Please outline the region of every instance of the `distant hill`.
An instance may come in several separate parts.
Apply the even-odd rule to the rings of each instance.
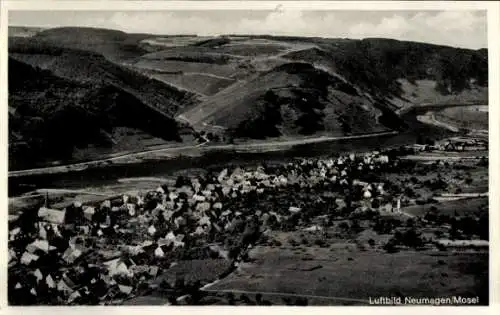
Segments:
[[[9,26],[8,29],[8,36],[11,37],[30,37],[44,30],[44,28],[38,27],[34,27],[14,26]]]
[[[149,52],[141,47],[140,42],[145,39],[151,37],[151,35],[145,34],[129,34],[124,32],[113,30],[95,28],[79,27],[62,27],[58,28],[47,29],[36,32],[32,37],[23,41],[20,37],[8,42],[14,48],[21,49],[27,46],[28,47],[38,46],[43,47],[55,47],[75,49],[95,52],[103,55],[110,60],[119,62],[136,57]]]

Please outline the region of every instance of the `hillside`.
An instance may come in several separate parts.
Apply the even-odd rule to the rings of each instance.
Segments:
[[[205,94],[200,104],[183,112],[179,117],[190,122],[198,128],[214,131],[226,129],[234,136],[256,138],[324,133],[340,135],[378,131],[388,128],[399,128],[401,124],[394,112],[405,107],[428,103],[463,103],[472,102],[487,103],[488,66],[487,50],[483,49],[477,51],[420,43],[381,39],[350,40],[340,39],[260,36],[228,36],[216,47],[202,47],[192,44],[165,48],[158,52],[144,55],[135,61],[134,66],[141,69],[155,70],[166,72],[175,70],[175,74],[152,74],[167,82],[173,82]],[[200,83],[197,87],[192,80],[186,81],[194,74],[205,77],[204,83],[211,82],[215,86],[224,84],[224,88],[213,91]],[[233,84],[227,85],[228,80],[234,80]],[[260,126],[257,133],[255,126]]]
[[[167,85],[157,80],[142,75],[137,72],[110,61],[101,55],[90,51],[62,48],[48,44],[40,45],[26,41],[18,41],[13,39],[9,49],[9,57],[49,71],[58,76],[81,82],[102,83],[113,85],[132,94],[149,106],[153,106],[159,111],[168,115],[174,114],[180,107],[196,102],[194,94],[181,91],[172,86]]]
[[[30,104],[31,111],[36,105],[52,103],[61,105],[36,108],[47,118],[66,108],[94,107],[100,124],[107,123],[102,105],[121,111],[125,98],[134,103],[133,108],[141,111],[143,125],[134,124],[135,132],[151,135],[149,119],[166,120],[169,127],[173,118],[200,131],[208,131],[235,138],[297,137],[319,135],[340,136],[406,128],[397,114],[399,110],[428,103],[488,103],[488,62],[486,49],[473,50],[387,39],[367,39],[361,40],[272,36],[230,36],[212,37],[184,36],[163,36],[143,34],[129,34],[119,31],[90,28],[68,27],[33,31],[30,38],[19,36],[9,37],[9,57],[13,69],[30,65],[35,74],[32,79],[23,72],[17,74],[31,88],[24,97],[20,92],[12,96],[12,103]],[[155,137],[174,140],[173,131],[155,132]],[[21,119],[28,113],[16,110],[14,105],[10,104],[11,116]],[[113,138],[117,123],[114,119],[107,131],[109,138]],[[63,102],[64,88],[68,91],[68,99],[75,99],[76,106]],[[44,85],[40,76],[50,77],[48,86]],[[117,118],[121,126],[132,127],[129,123]],[[29,128],[18,127],[25,134]],[[89,138],[82,142],[95,143]]]
[[[105,80],[97,81],[78,81],[54,75],[51,71],[40,69],[19,61],[13,58],[9,59],[9,169],[31,167],[36,162],[71,159],[76,149],[94,146],[113,147],[114,139],[110,136],[117,127],[137,128],[162,139],[173,141],[180,141],[177,123],[169,116],[161,115],[144,101],[143,97],[137,97],[138,93],[131,93],[126,89],[120,88],[120,84]]]
[[[268,136],[274,137],[282,135],[312,135],[319,132],[338,135],[352,133],[358,133],[382,131],[388,129],[376,120],[382,113],[357,91],[355,87],[339,78],[305,63],[287,63],[269,71],[259,74],[246,82],[228,89],[184,114],[196,126],[201,122],[207,122],[214,125],[227,127],[234,137],[264,138]]]

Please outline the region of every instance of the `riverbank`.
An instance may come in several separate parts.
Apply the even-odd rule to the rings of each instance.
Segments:
[[[247,152],[286,149],[293,146],[334,141],[361,139],[383,136],[396,135],[397,131],[383,132],[368,134],[339,137],[328,137],[324,136],[315,138],[311,138],[283,141],[271,141],[243,144],[206,145],[207,143],[200,144],[192,146],[166,148],[126,154],[105,159],[59,166],[13,171],[9,171],[9,177],[18,177],[47,174],[82,171],[91,168],[95,168],[104,167],[112,165],[128,164],[139,163],[145,159],[164,158],[166,154],[171,157],[175,157],[190,150],[201,151],[223,150],[230,151],[240,151]],[[204,146],[203,150],[199,149]]]

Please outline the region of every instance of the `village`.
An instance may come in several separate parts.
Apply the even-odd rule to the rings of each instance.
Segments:
[[[9,226],[9,303],[14,304],[77,305],[122,304],[128,300],[161,290],[164,304],[204,304],[199,297],[201,287],[226,276],[248,259],[248,253],[255,245],[285,246],[273,236],[275,231],[305,231],[314,236],[313,246],[328,246],[329,231],[335,230],[337,235],[350,235],[371,228],[379,234],[394,235],[388,241],[379,244],[371,238],[368,244],[388,253],[404,250],[463,250],[488,248],[488,212],[454,213],[440,213],[440,198],[457,196],[456,183],[449,177],[452,171],[468,172],[478,166],[487,167],[487,156],[478,156],[475,160],[425,163],[401,159],[400,156],[416,154],[421,151],[463,151],[484,146],[481,142],[450,141],[425,148],[413,146],[371,152],[312,159],[297,159],[293,162],[276,165],[260,165],[252,168],[232,167],[192,177],[180,176],[171,184],[159,186],[156,190],[137,194],[124,194],[118,198],[86,204],[77,201],[64,209],[52,209],[49,197],[40,209],[26,209]],[[217,268],[202,276],[177,277],[173,269],[190,260],[216,261]],[[431,169],[437,176],[417,178],[412,174],[424,174]],[[405,210],[426,207],[423,213],[416,214]]]

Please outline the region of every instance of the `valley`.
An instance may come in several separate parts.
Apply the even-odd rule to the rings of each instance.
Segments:
[[[80,27],[40,28],[13,27],[9,29],[9,135],[8,218],[9,224],[8,295],[10,305],[370,305],[377,296],[415,297],[456,295],[478,299],[477,305],[489,304],[488,51],[378,38],[355,39],[258,35],[233,35],[211,36],[134,34],[114,30]]]

